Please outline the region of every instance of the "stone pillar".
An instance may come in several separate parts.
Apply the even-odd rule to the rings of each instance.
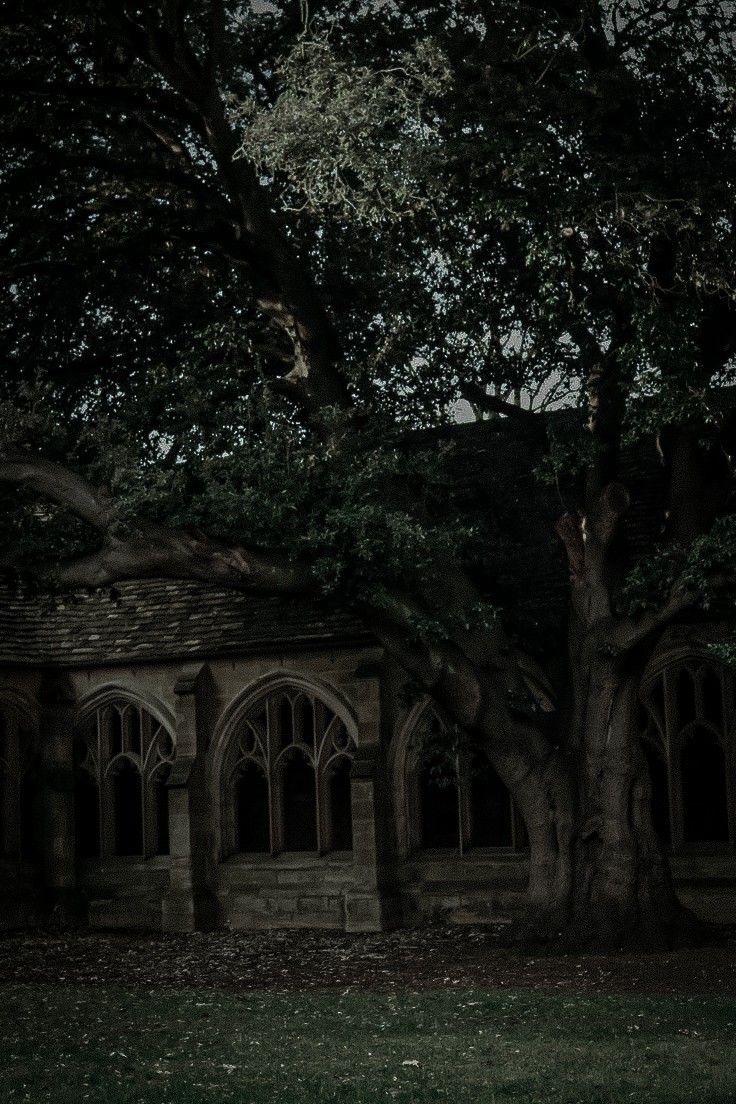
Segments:
[[[73,744],[75,715],[75,701],[73,691],[67,680],[60,677],[48,676],[40,687],[39,764],[38,813],[40,824],[41,858],[45,912],[50,921],[63,925],[74,925],[84,920],[84,897],[77,891],[75,833]]]
[[[210,672],[204,664],[192,664],[183,669],[175,685],[176,703],[176,756],[168,782],[169,835],[170,839],[170,885],[162,904],[162,922],[164,931],[181,932],[210,929],[217,926],[216,898],[212,886],[209,831],[211,816],[206,782],[205,763],[208,727],[206,722]]]
[[[397,911],[394,900],[386,884],[386,872],[384,868],[385,833],[378,799],[380,795],[379,748],[376,743],[357,747],[351,771],[351,797],[353,828],[353,857],[354,883],[352,890],[346,897],[346,930],[354,932],[385,930],[397,924]]]

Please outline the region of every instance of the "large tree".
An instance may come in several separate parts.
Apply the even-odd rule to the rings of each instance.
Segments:
[[[54,9],[16,1],[2,19],[4,162],[2,457],[5,562],[77,587],[150,574],[202,578],[245,590],[304,595],[353,607],[421,691],[432,696],[456,727],[483,742],[526,822],[531,856],[527,933],[583,939],[661,938],[687,928],[650,815],[650,784],[632,716],[641,675],[661,631],[708,604],[728,602],[734,556],[733,471],[734,423],[726,400],[736,342],[734,246],[733,11],[729,2],[609,0],[467,0],[302,2],[70,0]],[[503,469],[488,510],[470,509],[448,482],[442,451],[412,430],[451,422],[460,399],[508,429],[509,449],[520,436],[541,476],[557,481],[572,504],[555,526],[570,563],[568,662],[548,665],[551,641],[504,606],[503,558],[509,554]],[[626,541],[625,519],[642,490],[621,474],[655,442],[663,478],[646,484],[649,544]],[[530,498],[525,523],[538,528]]]

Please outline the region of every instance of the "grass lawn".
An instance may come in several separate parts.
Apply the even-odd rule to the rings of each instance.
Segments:
[[[601,1104],[632,1100],[649,1104],[732,1104],[736,1099],[736,1002],[723,999],[564,994],[476,989],[413,992],[251,993],[240,995],[214,990],[147,991],[116,987],[59,984],[5,984],[0,990],[0,1083],[3,1100],[73,1104],[83,1101],[113,1104],[166,1101],[188,1104],[247,1104],[396,1101],[404,1104],[521,1102],[531,1104]]]

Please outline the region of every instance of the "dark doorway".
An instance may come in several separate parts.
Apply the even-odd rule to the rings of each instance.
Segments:
[[[236,851],[243,853],[266,853],[270,851],[268,783],[264,773],[254,761],[247,761],[241,769],[235,782]]]
[[[353,843],[350,772],[352,764],[347,757],[341,756],[332,767],[329,777],[329,790],[331,837],[330,844],[331,850],[352,850]]]
[[[283,783],[282,788],[284,835],[284,849],[291,851],[315,851],[317,847],[315,777],[311,763],[301,754],[291,754],[283,769]]]
[[[141,776],[135,765],[126,760],[116,770],[113,781],[114,831],[114,846],[115,854],[122,856],[143,854],[142,797]]]

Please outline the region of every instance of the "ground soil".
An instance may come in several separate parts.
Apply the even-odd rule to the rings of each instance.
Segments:
[[[9,982],[114,985],[150,989],[198,988],[248,992],[256,990],[280,992],[326,990],[341,992],[369,989],[384,991],[456,987],[507,988],[585,993],[639,993],[736,997],[736,931],[722,932],[707,946],[648,954],[546,954],[523,952],[503,945],[503,929],[446,926],[364,935],[297,930],[293,931],[195,933],[187,936],[110,933],[7,933],[0,936],[0,984]]]

